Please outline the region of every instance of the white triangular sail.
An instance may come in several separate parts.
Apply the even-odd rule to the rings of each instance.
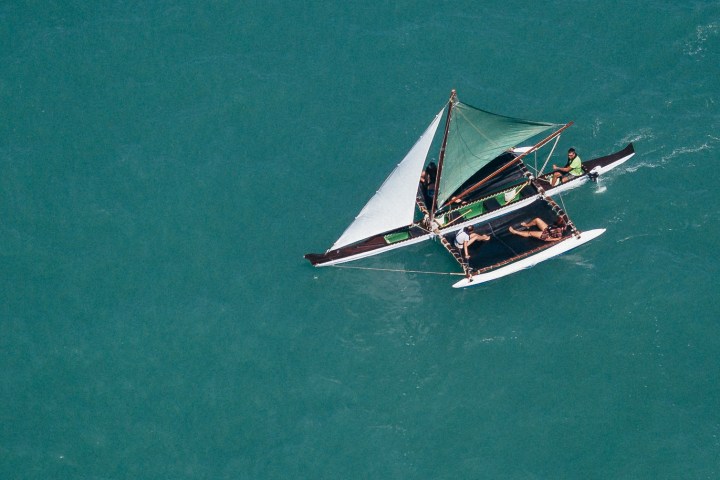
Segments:
[[[413,222],[416,197],[421,173],[435,134],[445,108],[443,108],[420,138],[361,211],[353,222],[330,249],[333,250],[390,230],[409,225]]]

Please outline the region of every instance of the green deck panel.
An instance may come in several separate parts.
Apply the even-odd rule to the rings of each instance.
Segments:
[[[406,240],[410,237],[410,236],[409,232],[398,232],[394,233],[391,233],[384,236],[385,241],[389,244],[391,244]]]
[[[500,205],[503,206],[516,201],[520,198],[520,192],[518,191],[515,195],[510,201],[506,201],[505,197],[505,193],[501,193],[495,196],[495,198]]]
[[[466,219],[470,219],[478,216],[486,212],[483,202],[478,202],[467,206],[463,207],[456,212],[461,215]]]

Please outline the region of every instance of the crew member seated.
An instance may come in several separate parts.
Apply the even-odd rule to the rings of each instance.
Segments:
[[[553,164],[554,173],[550,184],[555,187],[559,178],[563,184],[568,181],[580,176],[584,173],[582,169],[582,160],[576,153],[575,148],[570,148],[568,151],[568,161],[565,167],[558,167]]]

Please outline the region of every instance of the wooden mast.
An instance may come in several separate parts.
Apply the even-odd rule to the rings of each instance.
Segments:
[[[440,180],[445,156],[445,152],[448,136],[453,105],[457,101],[456,90],[453,89],[450,96],[445,129],[444,136],[441,147],[438,160],[438,167],[436,175],[435,184],[434,188],[435,188],[430,211],[429,227],[432,231],[432,222],[433,222],[437,205],[437,199]]]

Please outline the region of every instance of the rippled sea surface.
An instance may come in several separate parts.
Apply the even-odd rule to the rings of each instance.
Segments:
[[[328,2],[213,2],[25,2],[0,5],[0,261],[0,477],[30,479],[211,479],[718,478],[720,474],[720,297],[718,293],[720,216],[720,5],[716,2],[517,2]],[[361,266],[399,271],[312,268],[301,255],[326,250],[343,231],[444,104],[454,87],[463,102],[510,116],[575,125],[561,136],[559,153],[573,145],[584,159],[608,154],[634,141],[637,156],[604,178],[558,198],[580,229],[607,228],[606,234],[579,249],[499,281],[461,291],[450,288],[457,277],[408,272],[457,272],[457,266],[438,244],[428,242],[366,260]]]

